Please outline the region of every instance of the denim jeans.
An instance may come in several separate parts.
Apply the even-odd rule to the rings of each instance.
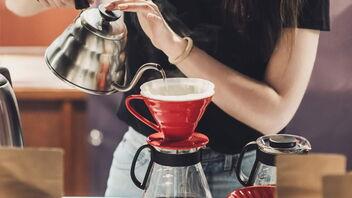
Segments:
[[[228,194],[236,189],[243,187],[238,180],[235,173],[235,168],[237,161],[239,157],[239,154],[232,155],[228,155],[216,152],[208,148],[202,151],[202,166],[208,182],[213,198],[225,198]],[[244,157],[242,163],[242,169],[245,174],[249,175],[255,159],[255,152],[248,152]]]
[[[113,160],[107,185],[107,189],[105,195],[107,197],[126,197],[137,198],[142,196],[143,190],[142,190],[135,186],[130,177],[130,171],[132,160],[138,148],[146,143],[146,137],[137,132],[130,127],[115,151]],[[207,148],[202,153],[202,164],[213,198],[225,198],[227,194],[237,188],[243,187],[237,180],[233,167],[237,161],[238,155],[227,155],[215,152]],[[145,149],[140,155],[136,164],[135,172],[138,179],[142,181],[146,172],[150,157],[150,153]],[[247,162],[255,159],[254,153],[252,152],[246,155],[242,166],[243,166],[246,171],[244,172],[249,172],[250,163]]]

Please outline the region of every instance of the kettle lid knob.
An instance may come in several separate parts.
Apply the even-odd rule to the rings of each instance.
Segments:
[[[291,136],[283,136],[277,135],[269,138],[269,145],[274,148],[291,148],[295,147],[297,143],[296,138],[295,138]]]
[[[106,10],[105,6],[102,4],[98,7],[99,11],[99,12],[101,16],[103,19],[104,20],[110,22],[110,21],[114,21],[118,20],[121,16],[122,15],[117,15],[113,12],[110,10]]]

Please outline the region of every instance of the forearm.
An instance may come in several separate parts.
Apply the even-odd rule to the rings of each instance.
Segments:
[[[29,16],[34,15],[42,11],[46,10],[47,9],[35,0],[5,0],[6,6],[9,10],[16,14],[20,16]]]
[[[264,133],[277,132],[271,127],[273,120],[277,120],[282,113],[283,100],[281,96],[272,88],[266,84],[250,78],[224,65],[204,52],[197,48],[194,48],[188,58],[178,65],[179,69],[186,75],[189,77],[195,77],[207,79],[211,81],[215,84],[215,94],[213,100],[214,103],[231,116]]]
[[[319,31],[303,30],[298,30],[295,34],[295,40],[291,43],[287,36],[292,36],[291,31],[285,31],[283,36],[280,38],[276,47],[267,66],[267,70],[263,81],[257,81],[234,70],[224,65],[198,48],[194,48],[186,59],[176,66],[189,77],[197,77],[207,79],[211,81],[215,84],[216,89],[213,101],[223,110],[233,117],[265,134],[278,132],[287,125],[292,118],[298,107],[302,99],[309,81],[314,64],[319,38]],[[179,52],[178,46],[185,46],[180,44],[172,48]]]

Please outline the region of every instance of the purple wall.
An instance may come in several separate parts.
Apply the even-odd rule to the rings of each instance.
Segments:
[[[90,196],[100,196],[104,195],[112,159],[113,153],[118,144],[121,140],[123,135],[127,130],[127,125],[116,117],[117,110],[121,100],[121,94],[117,93],[109,96],[98,96],[90,95],[88,102],[88,116],[89,130],[87,135],[87,139],[90,143],[89,150],[89,164],[91,169],[89,173],[91,177]],[[95,132],[93,140],[91,136]],[[98,131],[99,136],[95,133]]]
[[[289,133],[299,134],[306,137],[311,141],[314,152],[320,152],[343,153],[349,158],[349,168],[352,169],[352,72],[352,0],[332,0],[331,3],[331,32],[327,32],[321,33],[317,58],[311,81],[305,96],[297,113],[287,129]]]

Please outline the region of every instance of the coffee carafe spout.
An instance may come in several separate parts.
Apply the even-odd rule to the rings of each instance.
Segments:
[[[145,63],[147,64],[143,64],[137,71],[130,83],[124,86],[118,85],[120,84],[114,83],[112,84],[115,89],[119,92],[125,92],[131,90],[137,83],[145,71],[150,70],[155,70],[159,72],[163,79],[164,78],[165,80],[166,76],[166,75],[164,71],[160,65],[156,63]]]

